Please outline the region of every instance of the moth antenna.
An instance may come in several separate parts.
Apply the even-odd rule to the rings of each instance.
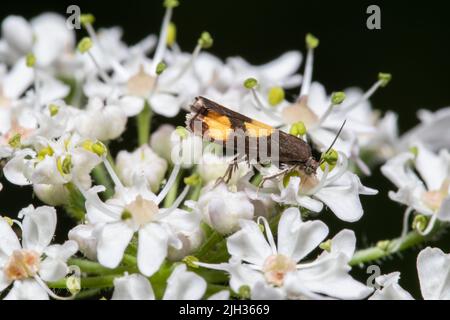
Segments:
[[[329,147],[324,154],[327,154],[332,148],[336,142],[340,135],[345,125],[347,120],[345,119],[339,130],[336,135],[333,141]],[[323,164],[324,160],[323,159],[320,163],[320,165]]]

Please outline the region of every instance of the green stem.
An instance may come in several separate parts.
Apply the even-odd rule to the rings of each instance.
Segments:
[[[351,266],[362,265],[362,264],[378,260],[388,256],[410,248],[423,243],[432,239],[434,235],[434,232],[427,236],[423,236],[415,231],[411,231],[402,238],[398,238],[388,241],[384,246],[380,245],[365,249],[357,251],[349,263]]]
[[[95,296],[99,296],[102,291],[102,289],[98,289],[96,288],[94,289],[89,289],[81,291],[76,295],[75,299],[77,300],[81,300],[94,297]]]
[[[147,144],[149,140],[150,132],[151,125],[152,111],[148,103],[146,101],[144,107],[141,112],[137,117],[138,142],[138,145],[141,146]]]
[[[86,260],[77,258],[73,258],[68,260],[68,265],[75,265],[80,268],[82,272],[90,274],[108,275],[113,274],[123,274],[124,272],[128,272],[132,273],[138,270],[133,266],[123,266],[112,269],[107,268],[99,264],[99,263]]]
[[[98,164],[93,170],[93,175],[96,182],[101,185],[105,186],[106,190],[104,191],[104,195],[106,199],[108,199],[114,195],[114,187],[110,178],[107,172],[103,163]]]
[[[211,255],[211,250],[220,242],[224,240],[223,236],[216,231],[213,231],[212,233],[199,249],[195,255],[198,259],[202,261],[207,255]]]
[[[81,287],[86,289],[97,288],[95,289],[108,288],[113,287],[113,282],[116,277],[122,277],[124,274],[118,274],[114,275],[109,275],[93,277],[81,278]],[[61,289],[66,289],[66,282],[65,278],[60,280],[55,282],[50,282],[46,284],[50,287],[48,288]]]

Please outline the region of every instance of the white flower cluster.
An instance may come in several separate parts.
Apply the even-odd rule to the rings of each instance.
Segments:
[[[67,28],[65,18],[54,13],[44,13],[28,21],[22,17],[11,15],[2,21],[0,45],[0,157],[4,182],[20,186],[29,186],[44,205],[36,208],[26,203],[16,217],[0,217],[0,299],[70,299],[107,294],[113,299],[369,299],[412,299],[411,295],[398,284],[399,272],[377,277],[378,290],[351,276],[351,268],[391,254],[426,240],[450,222],[450,200],[449,109],[420,112],[421,124],[403,135],[398,134],[396,113],[389,111],[382,116],[371,105],[369,98],[392,79],[390,74],[382,73],[367,92],[355,87],[328,94],[322,84],[312,81],[314,53],[320,41],[309,33],[306,37],[306,56],[303,75],[297,73],[304,59],[300,52],[291,51],[264,65],[254,66],[240,57],[229,57],[225,61],[205,51],[214,44],[209,32],[203,32],[191,53],[182,52],[176,41],[176,28],[171,16],[179,2],[165,0],[166,11],[159,36],[151,35],[131,47],[122,41],[120,27],[95,30],[93,14],[82,14],[80,20],[88,36],[76,43],[76,32]],[[247,165],[244,161],[238,164],[226,183],[222,180],[232,159],[221,155],[217,147],[181,127],[175,127],[173,118],[187,110],[196,96],[205,96],[246,116],[285,131],[306,141],[320,156],[320,164],[316,172],[285,170],[269,164]],[[356,253],[356,235],[349,228],[332,235],[321,218],[329,211],[347,224],[360,220],[364,212],[359,195],[375,195],[378,191],[363,185],[359,176],[371,175],[371,167],[382,163],[382,173],[399,189],[389,193],[389,198],[406,206],[403,230],[399,238],[376,246]],[[438,249],[425,248],[419,255],[417,266],[424,299],[450,299],[450,258]],[[128,130],[130,118],[136,118],[138,147],[133,140],[112,156],[109,146]],[[58,216],[66,214],[73,218],[77,225],[69,231],[59,224],[57,230],[69,239],[62,244],[53,244]],[[298,98],[290,101],[284,91],[300,88]],[[150,124],[160,124],[153,132]]]

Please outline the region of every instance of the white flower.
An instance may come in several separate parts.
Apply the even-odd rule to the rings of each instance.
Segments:
[[[80,224],[75,227],[69,231],[68,236],[69,239],[77,242],[80,252],[84,254],[87,258],[93,260],[97,260],[97,240],[96,235],[95,226],[91,224]]]
[[[421,121],[421,123],[404,134],[400,138],[399,149],[403,151],[418,141],[420,141],[428,147],[432,151],[436,151],[450,147],[450,138],[447,133],[450,125],[450,107],[446,107],[433,112],[426,110],[418,110],[418,116]]]
[[[105,104],[98,98],[92,98],[89,102],[85,111],[79,113],[75,121],[77,130],[81,136],[95,140],[107,141],[118,138],[125,130],[127,121],[127,116],[123,109],[119,105]]]
[[[146,143],[131,153],[124,150],[119,152],[116,159],[116,167],[118,175],[125,186],[131,186],[133,183],[133,176],[140,175],[145,178],[151,189],[154,192],[158,191],[161,183],[164,178],[168,166],[166,160],[160,157],[156,154],[153,151]]]
[[[168,254],[168,249],[171,245],[177,249],[182,249],[183,244],[177,235],[181,232],[193,232],[199,228],[200,218],[196,215],[178,208],[190,188],[186,187],[170,208],[159,208],[160,203],[165,197],[172,186],[179,169],[178,166],[172,173],[166,185],[158,195],[153,194],[148,188],[145,180],[141,177],[132,187],[128,188],[116,184],[116,195],[104,203],[99,198],[97,193],[105,189],[101,186],[96,186],[86,192],[82,191],[86,199],[86,209],[88,221],[96,226],[95,233],[97,240],[97,258],[102,265],[114,269],[121,261],[125,251],[136,232],[138,236],[137,258],[139,270],[145,275],[149,276],[156,272]],[[118,181],[117,176],[113,180]]]
[[[432,228],[436,219],[444,221],[450,221],[450,198],[449,194],[450,182],[450,156],[447,150],[443,150],[438,154],[433,153],[420,143],[416,143],[410,152],[404,152],[398,155],[386,162],[381,169],[382,173],[393,182],[398,189],[396,192],[389,192],[389,197],[393,200],[405,204],[409,209],[406,211],[414,210],[424,215],[431,216],[431,220],[428,225],[424,233],[428,233]]]
[[[171,140],[172,134],[176,128],[172,125],[168,124],[164,124],[159,126],[157,130],[151,134],[150,141],[150,146],[154,152],[166,160],[170,162],[172,161],[171,157],[172,149],[172,144]]]
[[[205,222],[219,233],[224,234],[229,234],[239,229],[239,220],[244,219],[252,219],[254,215],[254,209],[253,205],[248,198],[245,192],[238,191],[234,192],[229,190],[226,184],[221,183],[215,187],[207,187],[205,192],[200,197],[197,203],[190,202],[189,204],[194,210],[194,212],[201,214]]]
[[[450,270],[450,255],[443,252],[437,248],[427,247],[420,252],[417,258],[417,268],[421,291],[423,299],[428,300],[450,300],[450,281],[448,277]],[[374,300],[413,300],[412,296],[398,284],[400,277],[400,272],[395,272],[390,274],[378,277],[376,280],[383,288],[377,290],[369,299]]]
[[[260,218],[264,223],[265,238],[260,226],[253,221],[241,220],[241,229],[227,239],[227,245],[231,258],[229,263],[215,264],[198,263],[198,265],[208,268],[226,271],[231,275],[230,286],[237,293],[242,286],[250,286],[252,299],[258,300],[265,299],[283,299],[316,298],[363,299],[371,292],[369,288],[353,279],[348,273],[351,269],[348,263],[354,253],[356,240],[353,232],[349,230],[344,230],[337,234],[331,241],[329,252],[324,251],[313,262],[300,262],[324,240],[328,233],[328,227],[321,221],[313,221],[303,222],[300,218],[300,212],[295,208],[289,208],[282,213],[278,226],[278,241],[276,245],[267,220]]]
[[[45,284],[44,281],[56,281],[65,277],[69,271],[66,261],[71,256],[77,252],[78,248],[76,242],[68,240],[62,245],[50,245],[52,239],[56,228],[56,210],[51,207],[44,206],[36,208],[30,205],[19,213],[19,216],[23,216],[22,237],[22,243],[21,245],[15,233],[9,225],[4,219],[0,219],[0,272],[0,292],[6,289],[13,283],[12,288],[4,299],[48,299],[49,293],[52,297],[56,297]]]
[[[167,281],[167,285],[162,300],[200,300],[206,292],[207,283],[203,278],[192,272],[186,270],[186,266],[183,263],[174,269]],[[151,284],[147,278],[139,274],[133,274],[131,275],[124,275],[126,276],[114,279],[114,290],[112,300],[156,300]],[[229,291],[221,291],[210,297],[209,299],[215,299],[228,300],[229,296]]]
[[[234,157],[227,157],[219,156],[209,152],[204,152],[202,156],[199,160],[198,167],[198,172],[204,183],[207,184],[211,182],[214,182],[218,179],[223,177],[227,169],[232,161]],[[233,172],[232,178],[227,182],[231,184],[236,184],[240,178],[246,175],[252,169],[244,162],[239,162],[238,165],[237,170]]]
[[[323,208],[323,203],[341,220],[350,222],[354,222],[360,219],[363,214],[363,209],[360,200],[359,195],[374,195],[378,191],[363,186],[360,181],[357,175],[347,171],[347,160],[343,154],[339,154],[338,162],[333,170],[329,173],[328,165],[324,172],[319,167],[316,174],[308,175],[302,171],[296,171],[286,176],[289,180],[285,178],[281,179],[278,183],[279,194],[272,194],[272,199],[277,202],[289,205],[298,205],[314,212],[320,212]],[[261,189],[260,192],[273,193],[273,187],[267,190]]]

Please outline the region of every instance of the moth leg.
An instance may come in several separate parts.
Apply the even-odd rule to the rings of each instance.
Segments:
[[[222,183],[228,184],[232,177],[234,172],[238,170],[239,166],[239,163],[241,159],[241,156],[237,155],[236,155],[228,166],[223,176],[217,179],[215,184],[214,187],[214,188],[218,186],[221,182]]]
[[[282,170],[279,172],[275,174],[263,177],[261,180],[261,181],[258,186],[258,189],[262,187],[265,182],[279,177],[288,173],[296,168],[297,166],[293,165],[295,166],[292,166]]]

